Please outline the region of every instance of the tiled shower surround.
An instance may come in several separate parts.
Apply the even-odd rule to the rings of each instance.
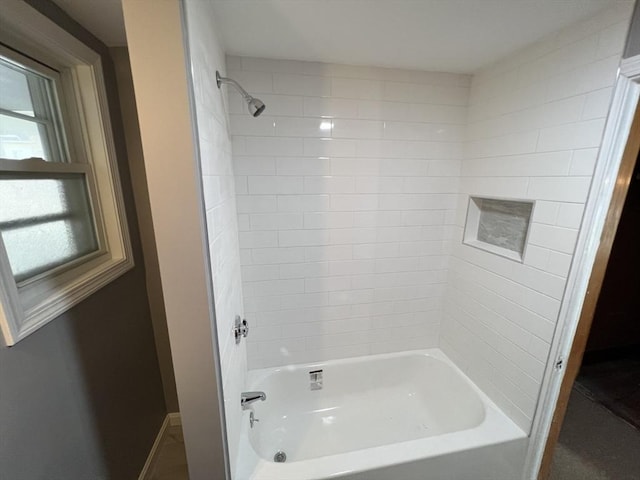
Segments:
[[[194,100],[202,174],[202,185],[210,258],[210,269],[213,282],[213,296],[222,376],[227,433],[231,465],[235,464],[238,448],[242,415],[239,398],[244,386],[247,372],[245,344],[236,345],[233,330],[235,315],[243,315],[243,308],[236,208],[232,155],[228,124],[224,106],[224,92],[219,91],[214,80],[216,68],[224,72],[225,56],[213,28],[214,18],[210,2],[187,0],[185,4],[186,20],[188,24],[188,42],[193,83]]]
[[[254,368],[439,346],[524,429],[529,430],[602,134],[630,14],[628,5],[604,11],[595,17],[557,33],[472,76],[466,75],[227,56],[227,73],[268,106],[261,118],[250,118],[239,95],[229,94],[229,104],[245,313],[252,327],[248,345],[248,368]],[[523,264],[461,243],[469,195],[537,201]]]
[[[260,118],[249,117],[239,96],[233,96],[230,104],[245,310],[253,325],[248,352],[250,368],[437,346],[439,334],[459,182],[470,80],[468,75],[432,73],[232,57],[227,59],[228,73],[268,105]]]
[[[469,102],[467,146],[461,172],[460,199],[449,272],[449,283],[439,346],[524,430],[530,428],[578,234],[609,106],[631,12],[625,6],[604,11],[597,16],[555,34],[474,75]],[[460,244],[469,195],[536,200],[523,264]]]

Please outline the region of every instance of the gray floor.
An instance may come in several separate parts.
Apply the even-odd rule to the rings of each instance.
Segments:
[[[640,480],[640,431],[636,429],[578,391],[574,389],[569,405],[554,458],[550,480]],[[150,480],[188,480],[187,465],[181,427],[173,426],[170,430],[160,449],[158,458],[152,470]]]
[[[160,446],[156,460],[149,477],[150,480],[189,480],[183,436],[181,426],[169,426],[165,439]]]
[[[554,457],[550,480],[638,480],[640,476],[640,431],[616,416],[602,406],[586,397],[583,393],[574,388],[571,398]]]
[[[640,345],[611,352],[607,359],[597,358],[582,365],[574,388],[584,393],[588,397],[603,405],[617,416],[639,429],[640,429]]]

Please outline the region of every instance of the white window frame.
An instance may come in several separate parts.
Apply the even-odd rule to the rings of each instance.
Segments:
[[[58,93],[66,138],[66,144],[74,169],[85,174],[100,246],[98,251],[17,284],[0,240],[0,325],[6,344],[10,346],[21,340],[132,268],[134,264],[121,187],[100,54],[91,49],[46,17],[25,3],[0,0],[0,42],[30,58],[35,59],[60,73]],[[48,172],[57,167],[53,163],[19,161],[15,167],[18,171],[43,169]],[[6,161],[1,165],[5,171],[10,167]],[[21,58],[18,63],[27,63]]]

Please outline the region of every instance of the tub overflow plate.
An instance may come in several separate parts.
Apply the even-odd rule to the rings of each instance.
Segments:
[[[310,390],[314,391],[315,390],[321,390],[323,387],[323,370],[319,370],[309,371],[310,386]]]

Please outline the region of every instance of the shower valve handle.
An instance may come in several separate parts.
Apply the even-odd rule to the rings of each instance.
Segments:
[[[234,330],[235,344],[239,344],[242,338],[247,337],[249,332],[249,328],[248,323],[246,319],[241,319],[240,315],[236,315],[235,320]]]

